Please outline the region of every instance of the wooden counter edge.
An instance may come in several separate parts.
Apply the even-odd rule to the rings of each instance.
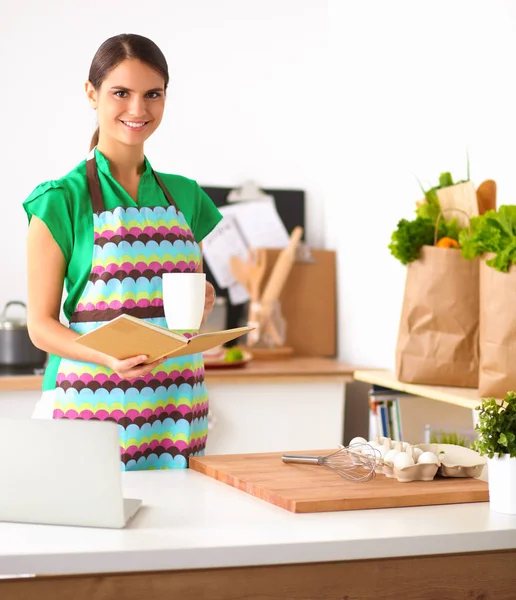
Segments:
[[[206,369],[206,384],[229,383],[239,384],[248,382],[253,383],[267,382],[274,383],[290,383],[314,381],[335,382],[349,383],[353,381],[353,373],[356,367],[339,361],[333,358],[317,357],[293,357],[292,359],[276,361],[254,361],[242,369]],[[0,391],[38,391],[42,389],[43,375],[7,375],[0,377]]]
[[[0,376],[0,391],[42,391],[43,375],[13,375],[11,376]]]
[[[131,600],[141,599],[152,589],[154,597],[187,597],[191,600],[206,599],[206,590],[210,590],[211,600],[222,600],[226,598],[278,597],[278,590],[288,590],[288,598],[322,600],[329,598],[360,598],[364,600],[375,600],[380,597],[421,599],[440,596],[445,593],[448,600],[491,598],[499,600],[514,600],[514,583],[513,568],[516,557],[516,550],[496,550],[481,552],[340,561],[321,563],[302,563],[150,572],[104,573],[37,577],[0,580],[1,597],[16,600],[104,600],[107,596]]]

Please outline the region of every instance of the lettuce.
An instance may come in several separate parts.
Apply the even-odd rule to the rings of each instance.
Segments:
[[[411,221],[403,219],[398,222],[397,229],[393,232],[389,246],[390,253],[403,264],[405,265],[419,258],[421,247],[424,245],[434,246],[435,224],[435,220],[418,216],[415,220]],[[438,238],[449,237],[458,241],[460,230],[456,219],[448,221],[442,219],[439,223]]]
[[[397,229],[393,233],[388,248],[393,256],[405,265],[419,258],[421,247],[426,244],[433,247],[436,223],[441,211],[437,191],[469,180],[469,159],[468,162],[468,179],[454,183],[450,172],[444,172],[440,174],[438,185],[427,190],[420,185],[426,199],[416,209],[417,218],[411,221],[403,219],[398,222]],[[441,218],[437,238],[448,237],[458,241],[460,229],[456,219],[448,220]]]
[[[494,258],[487,261],[488,265],[501,272],[507,272],[510,266],[516,263],[516,206],[510,205],[505,205],[500,207],[498,211],[488,211],[483,215],[471,218],[471,232],[464,230],[458,235],[462,254],[468,261],[487,252],[497,254]]]

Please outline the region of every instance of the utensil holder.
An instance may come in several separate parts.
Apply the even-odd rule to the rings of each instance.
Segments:
[[[286,322],[281,312],[281,305],[279,301],[275,301],[272,305],[266,306],[259,302],[251,302],[249,306],[248,325],[256,328],[247,335],[247,345],[250,347],[263,348],[279,348],[285,345],[286,339]]]

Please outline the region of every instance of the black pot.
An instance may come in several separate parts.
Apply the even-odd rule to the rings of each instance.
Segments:
[[[41,368],[45,365],[47,358],[47,353],[39,349],[31,342],[28,332],[26,315],[27,311],[25,303],[18,301],[11,301],[6,304],[3,311],[0,316],[0,365],[6,365],[16,367],[26,367]],[[23,307],[25,314],[24,318],[8,318],[7,313],[8,307],[18,305]]]

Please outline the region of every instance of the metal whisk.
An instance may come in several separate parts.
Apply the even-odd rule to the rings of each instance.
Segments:
[[[283,455],[282,460],[286,463],[292,463],[313,464],[327,467],[333,470],[346,480],[358,483],[370,481],[376,475],[376,468],[379,461],[379,456],[370,444],[354,444],[353,446],[343,447],[329,455],[321,456],[293,455]]]

